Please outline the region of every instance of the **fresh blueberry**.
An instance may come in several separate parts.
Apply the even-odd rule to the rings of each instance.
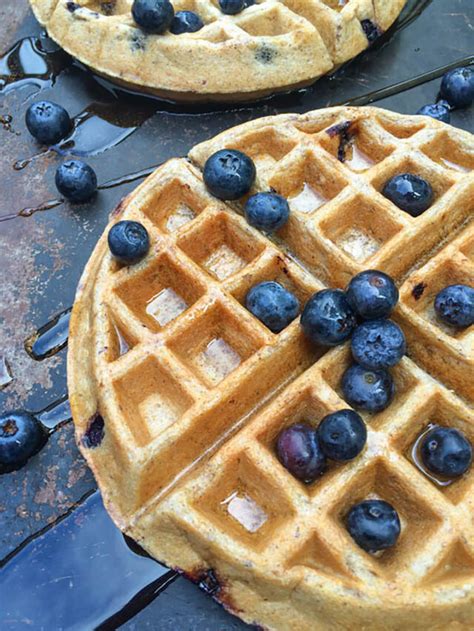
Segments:
[[[431,185],[424,179],[416,175],[409,173],[404,173],[392,177],[385,185],[382,191],[383,195],[398,207],[414,217],[418,216],[428,209],[432,203],[434,195]]]
[[[330,414],[323,418],[317,430],[318,435],[321,448],[326,457],[333,460],[341,462],[349,461],[354,458],[361,452],[365,445],[367,438],[367,432],[365,424],[359,414],[349,409],[343,409]]]
[[[108,234],[108,242],[109,248],[113,256],[121,263],[126,265],[136,263],[143,259],[147,254],[149,250],[150,244],[148,232],[144,226],[137,222],[128,220],[120,221],[113,225]]]
[[[390,320],[382,319],[368,321],[363,323],[356,328],[353,334],[351,342],[352,355],[355,361],[364,368],[371,370],[377,370],[390,368],[398,363],[406,352],[406,341],[403,332],[397,324]]]
[[[441,101],[435,104],[429,104],[422,107],[417,111],[417,114],[427,116],[445,123],[450,123],[450,108],[446,106],[444,101]]]
[[[276,333],[280,332],[296,318],[300,309],[299,301],[293,294],[277,282],[271,281],[267,281],[258,284],[251,288],[246,297],[246,308],[257,318],[261,321],[272,331]]]
[[[211,193],[216,197],[223,200],[235,200],[240,198],[249,192],[255,180],[256,174],[255,166],[252,160],[246,155],[238,150],[225,149],[216,152],[208,158],[205,164],[203,174],[204,182]]]
[[[24,465],[29,458],[38,452],[45,443],[47,439],[47,434],[45,430],[38,420],[30,413],[20,410],[15,410],[4,414],[0,416],[0,473],[6,473],[17,469]]]
[[[385,370],[367,370],[357,364],[353,364],[344,372],[341,383],[341,386],[344,398],[351,406],[368,412],[375,413],[382,411],[391,403],[395,392],[394,384],[391,376],[389,372]]]
[[[58,191],[67,199],[72,202],[77,203],[85,202],[91,199],[96,192],[97,188],[97,178],[95,172],[89,165],[82,161],[78,160],[69,160],[59,166],[56,172],[55,181]]]
[[[400,534],[401,528],[400,520],[396,510],[388,503],[382,500],[371,499],[363,501],[353,506],[349,512],[347,518],[347,528],[351,536],[357,544],[364,550],[368,552],[376,552],[392,547],[397,541]]]
[[[454,69],[446,73],[442,79],[440,91],[440,97],[445,100],[453,107],[460,108],[470,106],[474,100],[474,70],[468,67]]]
[[[399,293],[394,281],[386,274],[382,272],[374,270],[366,270],[353,277],[346,290],[346,296],[349,303],[356,313],[361,317],[367,320],[384,318],[388,317],[398,301]]]
[[[170,28],[170,32],[177,35],[185,33],[191,33],[199,31],[200,29],[204,27],[204,23],[200,17],[194,11],[178,11],[172,21]]]
[[[306,336],[316,344],[335,346],[341,344],[350,337],[357,323],[355,314],[348,302],[344,292],[336,289],[325,289],[314,294],[306,304],[301,317],[301,325]]]
[[[258,229],[267,232],[272,232],[280,228],[287,223],[289,216],[289,205],[285,198],[275,193],[265,192],[255,194],[249,198],[245,206],[245,215],[249,224]]]
[[[436,314],[444,323],[457,328],[466,328],[474,323],[474,287],[461,284],[448,286],[439,292],[436,297],[434,305]]]
[[[248,7],[254,4],[256,0],[219,0],[219,6],[222,13],[230,15],[234,15],[239,13]]]
[[[174,17],[174,11],[173,6],[169,0],[134,0],[132,7],[132,13],[134,21],[144,30],[151,33],[160,34],[164,33],[170,26]]]
[[[283,430],[279,435],[277,441],[277,454],[280,461],[289,472],[298,479],[308,484],[312,482],[325,471],[326,463],[326,459],[321,449],[316,431],[308,424],[301,423],[293,425]]]
[[[441,476],[452,477],[457,477],[463,475],[469,468],[472,462],[472,448],[470,443],[464,434],[456,429],[444,427],[436,427],[427,433],[423,439],[421,445],[421,456],[424,466],[430,471]]]
[[[31,104],[28,108],[25,117],[26,126],[33,137],[41,143],[48,145],[54,145],[64,138],[70,131],[72,127],[72,122],[67,111],[61,106],[55,103],[47,101],[42,101]]]

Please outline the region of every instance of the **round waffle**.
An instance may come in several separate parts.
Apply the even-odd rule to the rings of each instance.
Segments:
[[[305,114],[270,117],[236,127],[194,148],[187,159],[174,159],[163,165],[113,211],[111,224],[123,218],[139,220],[151,234],[151,250],[140,264],[122,268],[109,254],[105,232],[84,271],[72,315],[68,359],[69,392],[79,445],[96,476],[107,507],[118,526],[161,562],[184,571],[241,618],[274,630],[377,629],[471,629],[474,606],[474,469],[447,486],[434,481],[416,463],[414,446],[427,425],[438,423],[462,430],[474,444],[474,326],[455,334],[436,321],[432,307],[434,295],[449,283],[474,283],[474,142],[471,135],[425,117],[404,116],[373,108],[333,108]],[[383,412],[365,415],[369,439],[362,454],[346,465],[333,465],[312,485],[303,485],[281,466],[275,454],[275,438],[284,427],[302,420],[316,425],[327,413],[346,407],[339,381],[351,358],[348,344],[329,350],[308,345],[297,320],[275,335],[242,306],[248,289],[262,280],[275,280],[292,290],[303,304],[312,293],[326,286],[344,288],[355,273],[368,268],[384,270],[400,285],[400,302],[393,315],[408,337],[408,354],[392,372],[396,387],[395,399]],[[258,167],[254,191],[272,188],[290,200],[290,222],[271,240],[249,226],[241,215],[242,203],[225,204],[210,196],[203,183],[201,170],[207,157],[220,148],[238,148],[250,156]],[[362,551],[349,536],[343,520],[354,503],[374,496],[392,503],[400,515],[403,530],[396,546],[376,556]],[[422,215],[413,219],[379,193],[388,178],[407,170],[428,179],[434,189],[434,204]]]
[[[217,0],[173,0],[174,10],[193,10],[199,14],[206,25],[196,33],[148,35],[137,27],[131,15],[132,0],[81,0],[74,2],[63,0],[30,0],[35,15],[54,40],[69,53],[94,70],[124,85],[153,93],[161,97],[177,100],[204,98],[215,100],[247,99],[308,84],[365,50],[376,37],[391,26],[407,0],[262,0],[235,16],[225,15],[220,11]]]

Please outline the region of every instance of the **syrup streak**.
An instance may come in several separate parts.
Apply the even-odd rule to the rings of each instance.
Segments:
[[[399,82],[390,86],[341,102],[335,105],[344,106],[362,106],[370,104],[385,98],[399,94],[433,80],[442,76],[449,70],[462,66],[469,66],[474,65],[474,54],[455,61],[431,71],[419,75],[413,78]]]
[[[50,435],[55,431],[72,420],[72,414],[68,397],[67,395],[50,404],[41,411],[34,413],[34,415],[48,431]]]
[[[66,346],[68,339],[70,315],[71,315],[71,307],[57,315],[45,325],[41,327],[31,336],[24,343],[25,349],[29,356],[37,361],[41,361],[56,354]]]

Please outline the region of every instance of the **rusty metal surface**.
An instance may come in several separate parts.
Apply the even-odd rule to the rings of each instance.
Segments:
[[[147,119],[148,110],[138,116],[143,123],[121,143],[86,160],[97,170],[100,183],[158,164],[173,156],[184,155],[193,145],[227,127],[259,116],[290,111],[303,111],[341,102],[401,83],[391,96],[377,101],[377,105],[409,114],[435,98],[439,80],[432,72],[473,53],[474,5],[472,0],[436,0],[415,3],[424,9],[420,16],[340,71],[335,77],[323,79],[313,89],[267,101],[256,105],[221,111],[203,107],[201,112],[190,112],[163,104],[155,104],[156,112]],[[81,271],[107,221],[108,212],[137,184],[133,182],[101,191],[93,203],[74,207],[65,203],[51,210],[0,222],[0,354],[7,357],[14,379],[0,394],[0,410],[23,407],[36,412],[66,394],[65,349],[41,362],[32,360],[24,351],[24,342],[37,328],[71,305]],[[70,423],[55,432],[44,449],[22,470],[2,477],[0,487],[0,560],[27,538],[64,513],[96,484],[74,445],[72,428]],[[54,173],[61,157],[53,153],[37,158],[22,170],[13,169],[14,162],[36,155],[40,149],[24,127],[24,111],[34,97],[36,88],[28,85],[0,96],[0,117],[12,116],[11,124],[0,124],[1,151],[0,218],[55,198]],[[134,124],[124,120],[133,107],[150,107],[135,103],[116,109],[115,97],[84,70],[70,64],[57,78],[55,84],[42,90],[41,97],[59,101],[75,116],[93,103],[102,102],[104,117],[116,122],[123,129]],[[32,17],[27,0],[0,0],[0,50],[7,50],[21,37],[39,34],[41,29]],[[474,131],[473,108],[454,114],[452,122],[457,126]],[[146,610],[129,628],[148,628],[153,612]],[[404,91],[404,82],[416,76],[421,77],[411,89]]]

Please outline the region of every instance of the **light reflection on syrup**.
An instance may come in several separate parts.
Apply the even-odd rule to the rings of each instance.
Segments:
[[[0,355],[0,390],[2,390],[8,386],[13,381],[13,377],[8,361],[4,355]]]
[[[146,309],[146,313],[157,321],[159,325],[163,327],[177,317],[188,308],[188,305],[182,297],[171,288],[166,288],[162,290],[148,302]]]
[[[268,519],[268,516],[256,502],[246,494],[240,495],[238,491],[234,491],[230,496],[221,502],[221,505],[225,506],[229,515],[241,524],[248,532],[253,533],[260,529]]]
[[[449,160],[441,156],[440,160],[443,164],[445,166],[453,170],[464,173],[467,173],[471,171],[471,169],[460,164]]]
[[[310,213],[318,209],[327,201],[317,190],[307,183],[305,182],[302,189],[299,193],[288,200],[292,210],[303,213]]]
[[[118,355],[119,357],[127,353],[130,349],[130,345],[118,326],[114,324],[114,330],[118,346]]]
[[[35,414],[36,418],[51,432],[66,423],[72,420],[72,415],[69,401],[67,396],[66,396],[49,405],[41,411]]]
[[[374,165],[374,161],[357,146],[357,142],[349,145],[346,150],[345,164],[352,170],[357,172],[361,172],[367,170]]]
[[[411,449],[409,456],[414,465],[426,476],[439,487],[447,487],[457,480],[455,479],[448,479],[436,476],[433,472],[429,471],[424,465],[421,456],[421,443],[428,433],[439,426],[430,422],[416,440]]]
[[[67,345],[68,338],[71,309],[68,309],[58,315],[41,328],[24,342],[26,352],[35,360],[41,361],[56,354]]]

